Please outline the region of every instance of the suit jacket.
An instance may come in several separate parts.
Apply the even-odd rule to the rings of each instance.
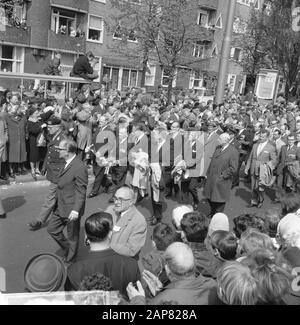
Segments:
[[[229,200],[231,191],[233,176],[237,174],[239,159],[239,152],[231,144],[227,148],[222,151],[220,146],[218,146],[214,153],[209,167],[207,173],[207,179],[204,190],[204,194],[210,201],[215,202],[225,202]]]
[[[47,153],[45,159],[44,166],[47,172],[46,178],[51,182],[56,184],[61,171],[65,164],[65,160],[59,157],[59,152],[56,148],[59,144],[64,138],[63,132],[61,131],[48,143],[48,148]]]
[[[147,224],[144,216],[139,212],[135,206],[133,206],[123,215],[119,219],[113,209],[113,206],[109,206],[106,211],[113,216],[114,226],[112,238],[111,243],[111,248],[115,250],[118,253],[122,255],[134,257],[138,255],[145,243],[147,234]]]
[[[66,168],[62,170],[58,179],[57,196],[57,207],[60,217],[64,218],[68,218],[72,210],[78,212],[80,217],[84,214],[86,197],[86,193],[88,182],[88,173],[86,167],[79,157],[75,157],[71,162]]]
[[[277,168],[277,173],[280,174],[282,173],[284,168],[289,162],[296,161],[296,160],[300,161],[300,148],[295,145],[289,150],[287,145],[285,145],[284,147],[283,145],[279,158],[279,162]]]
[[[276,149],[275,148],[270,142],[268,142],[260,153],[261,154],[257,155],[257,151],[259,143],[254,144],[252,151],[248,160],[245,168],[245,172],[249,170],[250,168],[250,173],[251,175],[255,175],[255,171],[257,170],[257,167],[264,163],[272,162],[273,167],[275,168],[277,163]]]

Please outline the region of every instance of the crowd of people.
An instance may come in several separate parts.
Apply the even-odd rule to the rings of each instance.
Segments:
[[[38,230],[48,222],[48,232],[64,251],[63,262],[59,262],[51,255],[31,260],[26,269],[25,280],[28,291],[79,290],[119,290],[123,303],[138,304],[299,304],[299,280],[292,270],[300,264],[300,202],[298,188],[300,176],[300,110],[297,102],[290,103],[280,96],[275,104],[262,105],[252,96],[246,99],[229,93],[221,105],[215,105],[212,101],[200,102],[196,91],[179,91],[173,95],[169,104],[166,91],[161,86],[153,93],[135,88],[120,92],[106,87],[88,84],[79,86],[74,96],[61,103],[54,98],[28,97],[7,90],[1,96],[0,144],[1,178],[13,177],[30,169],[32,177],[36,181],[39,174],[45,175],[50,182],[48,193],[38,217],[29,224],[31,230]],[[223,213],[232,188],[239,186],[242,172],[245,182],[251,183],[252,196],[248,206],[262,208],[266,189],[271,189],[274,204],[281,203],[282,209],[268,210],[260,215],[244,214],[234,218],[234,229],[230,230],[228,217]],[[88,200],[105,192],[111,194],[109,207],[88,217],[85,222],[86,244],[90,249],[88,255],[81,259],[77,259],[81,218]],[[53,264],[60,269],[58,282],[53,280],[53,272],[49,266],[49,288],[37,286],[39,279],[36,263]],[[152,202],[152,217],[146,219],[136,207],[144,199]],[[210,207],[210,213],[206,215],[200,210],[198,191],[201,187]],[[140,253],[153,226],[153,251],[142,257]],[[169,197],[178,203],[171,216],[163,216],[163,205]],[[93,169],[94,179],[91,191],[87,193],[89,167]],[[143,263],[143,272],[139,270],[138,259]],[[0,208],[0,218],[7,216]],[[172,223],[165,223],[163,219],[171,219]],[[67,227],[67,238],[62,232]]]

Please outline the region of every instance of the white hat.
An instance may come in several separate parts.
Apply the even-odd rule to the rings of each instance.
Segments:
[[[211,236],[213,232],[220,230],[227,231],[229,231],[229,224],[228,217],[223,213],[216,213],[211,220],[211,221],[208,228],[208,236]]]
[[[172,212],[172,222],[177,229],[178,231],[180,228],[181,221],[185,213],[193,212],[193,207],[188,205],[181,205],[183,206],[176,207]]]

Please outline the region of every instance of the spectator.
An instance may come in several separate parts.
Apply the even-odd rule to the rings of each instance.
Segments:
[[[185,238],[188,244],[191,248],[195,257],[196,273],[206,276],[216,278],[216,272],[219,267],[221,263],[218,259],[216,259],[210,251],[206,248],[205,240],[207,236],[208,230],[207,222],[205,217],[202,213],[198,212],[189,212],[184,215],[181,221],[181,227]]]
[[[230,262],[226,262],[219,270],[217,276],[218,295],[222,302],[228,305],[253,305],[257,304],[258,300],[258,286],[256,281],[252,274],[249,267],[238,262],[232,261]]]
[[[100,212],[92,215],[86,219],[85,224],[86,239],[85,242],[90,248],[88,255],[80,258],[72,265],[68,269],[68,278],[65,286],[66,290],[78,290],[82,279],[86,276],[91,276],[97,273],[100,273],[109,278],[112,282],[114,290],[119,290],[122,294],[126,294],[126,288],[129,282],[135,282],[140,279],[140,274],[137,262],[132,258],[120,255],[110,248],[110,244],[113,230],[113,220],[110,214],[104,212]]]
[[[195,263],[193,254],[191,248],[187,245],[183,243],[172,243],[167,249],[164,255],[164,258],[166,262],[165,269],[171,283],[162,290],[162,284],[155,275],[148,271],[143,271],[143,278],[149,287],[151,292],[155,297],[146,302],[151,305],[156,305],[160,302],[173,300],[177,301],[179,305],[209,305],[220,304],[217,296],[215,280],[206,278],[201,275],[197,277],[195,275]],[[130,299],[138,299],[145,304],[145,293],[139,285],[137,290],[132,290],[133,285],[129,283],[128,290],[134,291]]]
[[[290,282],[292,278],[290,268],[280,258],[274,251],[270,251],[265,249],[258,249],[251,254],[243,263],[246,263],[249,267],[253,276],[256,280],[258,285],[258,304],[267,305],[278,305],[285,304],[283,300],[285,295],[289,294],[290,290]]]
[[[159,278],[163,285],[166,285],[169,281],[166,275],[164,268],[165,263],[164,262],[163,255],[168,246],[174,242],[179,241],[178,239],[178,235],[169,224],[161,223],[154,227],[153,231],[152,240],[153,250],[144,256],[142,258],[142,263],[145,269],[153,273]]]
[[[239,216],[238,216],[233,219],[234,225],[233,229],[235,234],[238,238],[240,238],[242,233],[245,232],[248,228],[252,228],[256,229],[261,232],[265,233],[266,232],[264,219],[253,214],[243,214]]]
[[[97,78],[98,78],[98,73],[95,73],[91,64],[95,58],[92,52],[87,52],[85,56],[81,55],[74,64],[72,71],[70,75],[74,77],[80,77],[89,80],[93,80]]]
[[[224,262],[224,261],[228,261],[235,260],[238,245],[236,236],[232,233],[231,233],[227,231],[219,230],[212,233],[210,241],[212,250],[215,257]]]
[[[136,200],[134,191],[129,186],[124,186],[117,190],[114,196],[114,205],[107,208],[106,212],[111,213],[113,217],[114,230],[112,234],[111,247],[113,249],[120,254],[123,255],[134,257],[138,260],[139,253],[141,249],[145,244],[147,232],[147,224],[144,216],[139,212],[135,206],[135,200]]]

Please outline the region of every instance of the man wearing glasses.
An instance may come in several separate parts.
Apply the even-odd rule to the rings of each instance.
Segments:
[[[78,248],[81,216],[84,214],[86,197],[86,193],[88,181],[88,173],[86,167],[79,157],[76,156],[77,146],[73,140],[69,139],[66,139],[61,141],[57,149],[60,153],[59,156],[64,159],[65,165],[59,176],[57,184],[56,206],[50,221],[47,230],[54,240],[60,245],[64,252],[64,262],[68,264],[72,263],[76,256]],[[64,227],[67,227],[67,239],[63,233]]]
[[[48,192],[38,217],[34,220],[29,223],[30,230],[35,231],[40,229],[46,223],[52,212],[54,208],[56,201],[55,197],[56,195],[57,183],[60,172],[63,167],[65,163],[64,159],[60,157],[60,151],[56,149],[59,144],[64,138],[63,131],[61,125],[61,120],[53,115],[48,121],[48,134],[50,135],[51,139],[48,145],[47,153],[44,164],[43,169],[47,172],[46,177],[50,184]]]
[[[113,224],[114,224],[111,244],[111,248],[121,255],[129,256],[137,258],[141,249],[145,244],[147,232],[147,224],[144,216],[139,212],[135,206],[136,196],[133,190],[129,186],[124,186],[117,190],[113,198],[114,200],[114,205],[107,208],[106,212],[112,214],[113,218]]]

